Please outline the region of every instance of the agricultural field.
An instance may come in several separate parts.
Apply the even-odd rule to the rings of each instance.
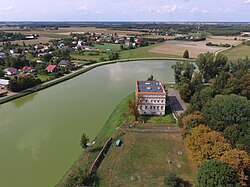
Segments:
[[[239,45],[235,47],[228,50],[222,52],[222,54],[223,54],[228,57],[229,61],[236,61],[240,58],[244,59],[245,57],[246,59],[246,56],[250,57],[250,46],[244,45]]]
[[[10,32],[14,32],[23,34],[28,35],[35,34],[39,34],[40,37],[38,39],[34,40],[25,40],[25,44],[29,44],[48,43],[50,40],[62,38],[67,38],[72,33],[82,33],[86,32],[105,33],[110,33],[114,34],[116,33],[123,36],[131,34],[144,34],[143,32],[135,31],[126,31],[116,30],[105,28],[85,27],[74,27],[64,28],[60,28],[57,30],[44,30],[40,29],[38,30],[34,30],[28,31],[20,30],[14,27],[2,27],[1,29],[0,27],[0,31]],[[12,41],[12,43],[16,43],[21,44],[24,42],[22,41]]]
[[[118,149],[113,143],[106,157],[97,172],[101,186],[166,186],[164,183],[164,179],[170,172],[174,172],[178,176],[188,183],[193,183],[193,176],[186,153],[181,135],[182,134],[170,134],[148,133],[142,133],[128,132],[121,139],[123,143]],[[177,153],[181,153],[181,155]]]
[[[220,43],[224,44],[237,45],[241,43],[243,41],[236,40],[235,41],[233,37],[227,37],[211,36],[205,41],[194,42],[190,41],[184,41],[170,40],[165,42],[161,45],[159,45],[149,50],[149,52],[163,54],[170,55],[174,55],[180,57],[182,57],[183,53],[187,48],[188,52],[189,50],[190,58],[196,58],[200,53],[211,52],[215,53],[222,50],[223,50],[227,49],[223,47],[207,46],[205,45],[209,42],[210,42],[214,44],[220,44]]]
[[[123,59],[140,58],[148,58],[159,57],[174,58],[178,58],[183,56],[181,55],[172,54],[160,53],[152,51],[152,49],[156,48],[162,45],[162,42],[161,44],[157,44],[145,47],[143,47],[135,49],[129,50],[125,50],[120,53],[120,58]]]

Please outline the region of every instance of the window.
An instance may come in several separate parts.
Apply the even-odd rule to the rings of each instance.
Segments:
[[[161,106],[161,110],[163,110],[163,108],[165,107]]]
[[[152,106],[150,106],[150,109],[152,109]]]
[[[145,106],[145,109],[147,109],[147,106]]]

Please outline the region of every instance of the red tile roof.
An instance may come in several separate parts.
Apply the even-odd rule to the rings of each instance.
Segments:
[[[53,71],[58,67],[55,65],[48,65],[45,70],[49,71]]]

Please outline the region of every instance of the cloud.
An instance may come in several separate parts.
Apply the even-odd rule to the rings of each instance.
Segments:
[[[190,12],[193,13],[201,13],[205,14],[209,12],[208,10],[197,8],[199,7],[195,7],[191,9]]]
[[[159,6],[155,6],[149,7],[145,10],[140,11],[142,12],[148,12],[154,14],[163,14],[175,12],[177,9],[178,8],[177,5],[173,4],[175,5],[169,6],[170,5]]]
[[[250,4],[250,0],[245,0],[244,4],[245,3],[246,4]]]
[[[14,9],[12,6],[7,6],[9,7],[0,7],[0,10],[5,11],[10,11]]]
[[[80,10],[82,13],[87,14],[88,12],[89,11],[87,6],[85,5],[83,5],[79,7],[78,10]]]

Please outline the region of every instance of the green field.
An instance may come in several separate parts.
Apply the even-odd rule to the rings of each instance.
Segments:
[[[45,81],[51,80],[56,78],[52,75],[43,75],[39,74],[36,76],[44,82]]]
[[[244,45],[239,45],[235,47],[225,51],[224,51],[220,53],[226,55],[229,59],[231,61],[236,61],[240,58],[244,59],[245,57],[246,59],[246,56],[250,57],[250,46]]]
[[[138,58],[144,58],[161,57],[178,58],[182,56],[176,55],[171,55],[167,54],[159,53],[150,52],[151,49],[159,45],[161,45],[161,43],[159,44],[155,44],[150,46],[137,48],[136,49],[128,50],[121,51],[120,56],[121,59],[125,59]]]
[[[192,184],[193,182],[193,176],[185,150],[181,134],[171,134],[149,133],[140,133],[128,132],[121,139],[123,143],[121,147],[118,148],[113,144],[97,173],[100,180],[100,186],[165,186],[164,181],[165,176],[171,172],[174,172],[178,176]],[[177,154],[181,151],[182,155]],[[171,163],[167,162],[171,161]]]
[[[99,55],[90,55],[91,52],[86,52],[83,54],[79,54],[78,52],[74,52],[70,54],[71,58],[73,58],[75,60],[84,61],[88,61],[92,60],[99,61],[101,57],[106,58],[109,56],[107,55],[109,54],[100,52]],[[93,53],[95,53],[94,51]]]
[[[120,50],[120,44],[105,43],[102,45],[95,45],[95,48],[105,51],[107,50],[116,51]]]

